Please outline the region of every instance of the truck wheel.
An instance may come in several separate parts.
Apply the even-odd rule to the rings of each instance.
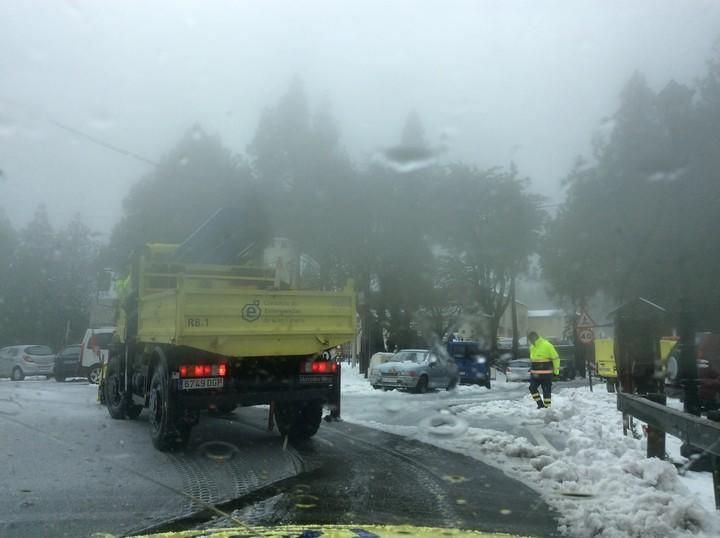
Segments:
[[[64,382],[66,378],[65,377],[64,375],[55,375],[55,378],[56,382]]]
[[[15,367],[12,371],[11,379],[14,381],[20,381],[24,380],[24,374],[21,369],[20,367]]]
[[[97,384],[100,382],[101,372],[101,368],[99,364],[94,364],[96,365],[91,366],[88,372],[87,379],[90,384]]]
[[[122,390],[122,381],[119,370],[119,361],[114,357],[109,359],[107,367],[106,378],[104,382],[104,401],[109,413],[112,418],[120,420],[125,418],[127,411],[126,399]]]
[[[156,449],[163,451],[168,451],[185,446],[189,440],[191,425],[183,423],[175,423],[174,418],[177,413],[169,387],[169,381],[166,365],[159,363],[152,376],[150,387],[150,401],[149,408],[150,412],[151,440]]]
[[[275,420],[281,434],[288,437],[290,441],[305,440],[310,438],[318,431],[322,418],[323,405],[321,401],[314,400],[307,402],[295,402],[277,403],[275,406]]]
[[[458,379],[457,378],[453,378],[449,383],[445,390],[449,391],[452,390],[456,388],[458,383]]]
[[[491,381],[488,379],[489,380],[485,381],[484,385],[487,389],[491,389]]]
[[[141,413],[143,409],[143,406],[139,405],[128,405],[126,410],[126,414],[129,419],[134,420],[138,418]]]

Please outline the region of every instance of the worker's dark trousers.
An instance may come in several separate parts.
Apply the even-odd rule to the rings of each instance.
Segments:
[[[551,406],[551,391],[553,375],[551,374],[531,374],[531,378],[529,386],[530,393],[537,404],[538,408],[549,407]],[[542,400],[538,391],[538,387],[542,388],[543,397]]]

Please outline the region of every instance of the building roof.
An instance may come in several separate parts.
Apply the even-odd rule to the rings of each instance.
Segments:
[[[564,317],[564,311],[559,309],[540,309],[536,310],[528,310],[528,318],[533,318],[556,317]]]

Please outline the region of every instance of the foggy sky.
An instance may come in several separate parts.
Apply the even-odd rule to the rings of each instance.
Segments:
[[[462,159],[482,166],[507,165],[513,158],[522,172],[533,179],[533,188],[559,201],[561,181],[578,153],[587,153],[592,134],[616,107],[620,87],[636,68],[643,72],[652,86],[659,89],[670,77],[687,84],[702,74],[713,43],[720,33],[720,1],[486,1],[228,2],[127,2],[0,1],[0,204],[17,226],[26,223],[38,203],[45,203],[54,225],[62,225],[77,211],[92,228],[107,234],[121,214],[121,203],[131,184],[150,170],[147,165],[107,150],[58,128],[52,120],[75,127],[110,143],[153,159],[159,159],[196,120],[236,152],[244,152],[264,106],[273,104],[296,74],[302,76],[313,104],[327,97],[340,124],[343,143],[358,162],[368,158],[380,147],[396,142],[408,110],[418,110],[431,143],[440,143],[442,132],[452,134],[446,159]]]

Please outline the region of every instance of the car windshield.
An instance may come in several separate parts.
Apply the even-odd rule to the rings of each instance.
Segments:
[[[216,526],[233,536],[460,536],[462,531],[514,536],[710,538],[720,536],[720,152],[720,0],[0,0],[0,537],[203,535]]]
[[[392,361],[395,362],[411,362],[419,364],[424,362],[427,360],[428,356],[427,352],[423,351],[401,351],[393,356]]]

